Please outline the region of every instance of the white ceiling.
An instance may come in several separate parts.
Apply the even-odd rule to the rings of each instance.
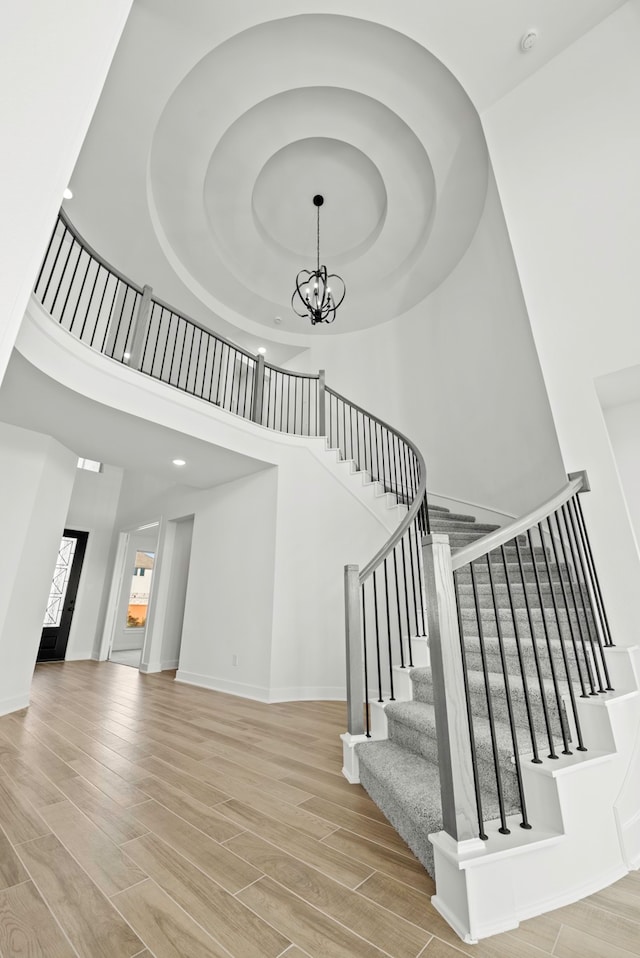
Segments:
[[[66,210],[91,244],[138,283],[150,283],[160,297],[250,349],[267,344],[268,358],[280,363],[321,335],[338,335],[383,322],[418,307],[463,257],[482,213],[487,183],[488,158],[479,114],[624,2],[620,0],[365,0],[241,0],[218,4],[207,0],[136,0],[72,180],[75,196]],[[315,192],[326,195],[321,215],[321,260],[346,280],[347,296],[334,326],[314,328],[294,315],[289,304],[297,271],[315,264]],[[540,40],[528,54],[519,50],[520,36],[535,27]]]
[[[266,468],[265,463],[98,403],[79,394],[46,376],[14,350],[0,389],[0,420],[23,428],[50,435],[79,456],[96,460],[136,473],[151,475],[166,483],[201,489],[219,485]],[[175,458],[185,459],[185,467],[175,467],[171,461]]]

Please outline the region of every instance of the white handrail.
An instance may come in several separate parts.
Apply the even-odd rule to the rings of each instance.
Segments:
[[[557,510],[583,488],[585,480],[582,474],[568,483],[563,489],[528,513],[509,524],[493,532],[458,550],[452,554],[452,566],[455,571],[521,535]]]

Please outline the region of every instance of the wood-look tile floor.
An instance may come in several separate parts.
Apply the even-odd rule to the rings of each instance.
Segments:
[[[634,873],[584,901],[523,923],[519,929],[470,947],[461,942],[431,906],[432,882],[360,786],[350,786],[340,773],[344,705],[337,703],[294,703],[271,706],[176,684],[171,673],[149,676],[113,663],[80,662],[39,666],[35,672],[31,708],[0,718],[0,958],[205,958],[383,958],[460,958],[461,954],[486,958],[622,958],[640,954],[640,873]]]

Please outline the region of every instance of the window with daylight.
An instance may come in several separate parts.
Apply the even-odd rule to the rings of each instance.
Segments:
[[[151,583],[155,557],[155,553],[138,551],[136,553],[127,613],[127,628],[143,628],[146,624],[147,612],[151,587]]]

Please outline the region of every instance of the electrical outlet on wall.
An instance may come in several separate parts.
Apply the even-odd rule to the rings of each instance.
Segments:
[[[235,654],[233,654],[232,657],[232,666],[238,666],[238,656]]]

